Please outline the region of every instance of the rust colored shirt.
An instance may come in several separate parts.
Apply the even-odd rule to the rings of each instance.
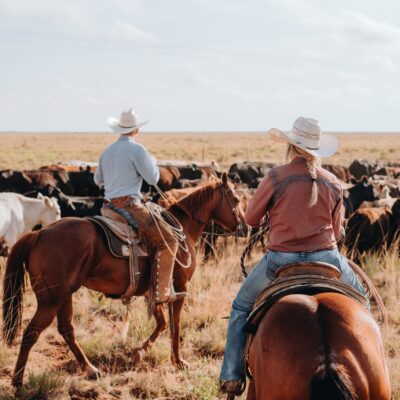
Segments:
[[[263,179],[250,202],[246,212],[246,222],[252,226],[258,226],[264,216],[268,213],[270,220],[270,231],[268,249],[276,251],[289,252],[308,252],[335,248],[339,237],[342,220],[343,191],[339,181],[334,175],[321,167],[317,168],[318,201],[314,206],[310,207],[312,181],[306,167],[305,159],[296,157],[288,164],[276,167],[270,170],[268,175]]]

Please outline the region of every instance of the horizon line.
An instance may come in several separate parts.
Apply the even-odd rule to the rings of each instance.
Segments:
[[[265,130],[255,131],[240,131],[218,130],[212,130],[208,131],[202,130],[181,130],[173,131],[175,130],[155,131],[146,131],[144,130],[139,133],[148,134],[265,134],[269,131]],[[50,131],[45,130],[41,131],[31,130],[33,131],[13,130],[5,130],[0,132],[0,134],[93,134],[116,135],[120,135],[110,131],[71,131],[67,130],[63,131]],[[325,133],[336,134],[400,134],[400,130],[398,131],[376,131],[351,130],[347,131],[324,131]]]

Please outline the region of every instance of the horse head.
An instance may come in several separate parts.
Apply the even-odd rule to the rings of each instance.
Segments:
[[[197,189],[183,197],[171,205],[170,210],[178,209],[182,210],[190,219],[205,226],[212,220],[213,220],[229,232],[233,233],[240,230],[243,226],[247,227],[244,221],[244,213],[240,203],[240,199],[234,190],[232,183],[229,181],[226,173],[224,173],[221,179],[213,178],[211,182]]]
[[[235,191],[233,185],[229,180],[226,173],[223,173],[221,182],[215,186],[219,193],[220,198],[218,204],[214,209],[211,216],[213,220],[219,224],[230,233],[243,230],[247,227],[244,217],[244,212],[239,197]]]

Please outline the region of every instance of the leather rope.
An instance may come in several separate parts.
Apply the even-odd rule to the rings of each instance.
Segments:
[[[269,220],[267,217],[266,219],[262,224],[259,231],[251,236],[245,248],[244,249],[240,259],[240,264],[242,272],[245,278],[247,278],[248,274],[246,270],[245,261],[245,259],[248,255],[254,246],[265,234],[269,229]]]

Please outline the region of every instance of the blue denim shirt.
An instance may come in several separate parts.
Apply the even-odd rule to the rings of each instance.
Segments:
[[[110,199],[125,196],[132,196],[138,198],[142,198],[140,191],[144,179],[149,185],[153,185],[158,182],[160,175],[156,161],[150,154],[143,145],[136,142],[132,137],[121,135],[118,140],[106,148],[100,157],[99,164],[94,177],[95,183],[99,186],[104,186],[105,192],[105,198]]]

